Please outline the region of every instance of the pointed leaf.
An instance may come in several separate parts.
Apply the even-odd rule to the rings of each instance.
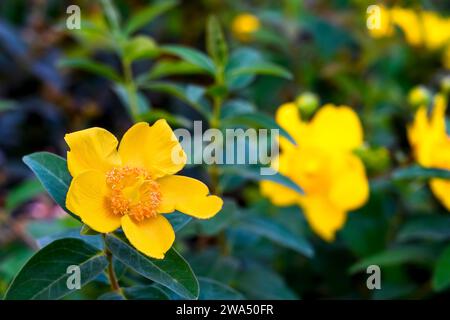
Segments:
[[[177,5],[177,1],[169,0],[165,0],[154,4],[152,4],[148,7],[138,12],[138,13],[131,17],[125,28],[125,33],[130,34],[140,29],[160,15],[171,9]]]

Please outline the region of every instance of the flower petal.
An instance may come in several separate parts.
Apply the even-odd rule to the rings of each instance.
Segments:
[[[297,203],[300,195],[293,190],[280,184],[270,181],[265,180],[260,183],[261,193],[265,196],[269,198],[274,205],[281,206],[289,206]]]
[[[113,215],[109,210],[106,203],[108,190],[106,183],[105,176],[102,172],[90,170],[92,171],[86,171],[76,176],[72,181],[67,194],[66,201],[66,205],[69,210],[80,217],[83,222],[91,228],[98,232],[105,233],[111,232],[120,227],[120,216]]]
[[[70,149],[67,153],[68,168],[72,176],[74,177],[83,172],[89,170],[97,170],[103,172],[107,171],[116,165],[120,165],[120,159],[116,149],[118,144],[118,142],[114,135],[104,129],[95,127],[64,135],[65,139]]]
[[[175,176],[168,176],[157,180],[162,194],[162,202],[158,210],[161,213],[169,213],[177,210],[186,214],[202,219],[210,218],[221,210],[223,203],[222,199],[213,195],[209,195],[209,189],[205,184],[198,180],[189,177],[173,175]]]
[[[154,179],[167,175],[173,174],[181,170],[184,166],[186,162],[186,155],[172,130],[165,120],[161,119],[156,122],[151,126],[144,122],[137,123],[126,132],[121,141],[119,148],[119,153],[124,164],[135,167],[142,167],[148,170]]]
[[[342,228],[346,220],[346,212],[335,206],[329,201],[326,198],[307,196],[302,198],[301,204],[304,210],[305,217],[313,230],[323,239],[330,242],[335,239],[335,233]]]
[[[137,222],[127,215],[122,217],[122,228],[126,236],[132,245],[140,251],[150,257],[158,259],[163,259],[165,254],[171,247],[175,239],[175,233],[170,223],[165,217],[158,215],[153,218],[148,218],[141,222]]]
[[[295,140],[297,144],[301,142],[305,138],[304,136],[306,129],[306,123],[302,122],[299,110],[295,103],[285,103],[277,109],[275,118],[277,123],[284,129],[288,132],[291,137]],[[280,143],[283,150],[287,149],[291,146],[293,146],[291,142],[284,137],[280,137]]]
[[[440,201],[446,208],[449,212],[450,210],[450,182],[449,180],[439,179],[432,179],[430,182],[430,186],[433,193]]]
[[[356,113],[350,108],[346,106],[336,107],[330,104],[322,107],[317,113],[310,124],[312,131],[310,137],[312,142],[316,147],[320,147],[326,150],[336,150],[351,151],[363,144],[363,132],[361,123]]]
[[[369,184],[362,161],[356,156],[352,154],[345,154],[340,156],[334,157],[330,165],[332,166],[332,183],[329,196],[332,203],[344,210],[353,210],[363,205],[368,200],[369,194]]]

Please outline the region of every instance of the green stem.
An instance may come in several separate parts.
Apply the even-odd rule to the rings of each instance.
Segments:
[[[108,264],[108,277],[111,287],[112,291],[121,293],[121,289],[117,279],[117,277],[114,270],[113,260],[113,256],[110,250],[106,247],[106,242],[105,245],[105,254],[107,258]],[[103,235],[103,239],[105,243],[105,235]]]
[[[137,96],[137,90],[136,85],[134,81],[131,65],[128,61],[122,60],[122,62],[124,73],[124,79],[125,85],[127,92],[128,97],[129,107],[130,114],[134,122],[138,122],[140,119],[139,114],[139,110]]]

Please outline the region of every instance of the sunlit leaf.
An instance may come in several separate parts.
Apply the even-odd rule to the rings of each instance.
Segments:
[[[209,54],[213,59],[216,65],[221,66],[225,66],[227,62],[228,56],[228,49],[227,44],[225,39],[219,22],[216,17],[210,16],[207,23],[207,40],[206,42],[207,46],[207,50]]]
[[[129,20],[125,27],[125,31],[128,35],[138,30],[146,25],[160,15],[164,13],[172,8],[177,5],[177,1],[169,0],[164,0],[159,2],[150,4],[147,8],[141,10],[133,16]]]
[[[79,69],[88,72],[95,74],[116,82],[121,82],[121,78],[119,74],[115,70],[109,66],[99,62],[86,58],[68,58],[59,60],[59,66],[62,67]]]
[[[215,66],[213,61],[207,56],[203,53],[197,50],[191,48],[180,46],[170,45],[172,46],[165,46],[161,47],[161,51],[170,54],[174,55],[182,59],[203,69],[213,75],[214,75],[215,71]]]

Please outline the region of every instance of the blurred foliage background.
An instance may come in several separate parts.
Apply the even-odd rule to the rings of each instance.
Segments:
[[[447,210],[434,198],[424,177],[394,179],[396,169],[415,164],[406,135],[406,125],[412,121],[415,110],[408,99],[409,91],[420,84],[430,94],[449,89],[448,58],[445,46],[431,49],[424,45],[411,45],[400,27],[388,37],[372,37],[366,27],[367,8],[372,2],[359,0],[317,1],[286,0],[235,1],[227,0],[159,1],[160,12],[148,23],[129,25],[127,40],[114,35],[114,23],[99,1],[23,0],[1,0],[0,8],[0,297],[4,294],[13,277],[38,247],[38,239],[79,227],[78,223],[56,206],[21,160],[23,155],[44,150],[65,156],[64,134],[93,126],[104,127],[120,136],[136,120],[152,121],[165,117],[173,128],[191,126],[193,120],[205,119],[202,98],[223,99],[222,113],[235,114],[257,111],[268,118],[284,102],[293,101],[306,92],[313,92],[322,104],[349,105],[357,111],[363,124],[366,146],[358,151],[366,166],[371,186],[370,201],[362,208],[349,214],[348,221],[333,243],[325,242],[312,233],[298,207],[277,208],[260,195],[258,184],[233,174],[220,175],[220,184],[226,203],[222,212],[210,221],[192,221],[178,233],[176,245],[198,276],[216,280],[233,288],[247,298],[258,299],[334,298],[375,299],[448,297],[450,285],[450,217]],[[233,64],[251,67],[257,61],[263,61],[272,68],[229,79],[224,93],[222,83],[193,62],[175,58],[182,56],[168,45],[181,45],[208,52],[205,43],[207,20],[211,14],[216,16],[222,27]],[[383,1],[386,7],[401,6],[417,13],[427,9],[449,20],[450,3],[443,1],[411,1]],[[114,0],[122,26],[158,2],[139,0]],[[108,290],[103,278],[67,297],[77,299],[95,298]],[[382,269],[382,290],[367,290],[365,267],[377,263]],[[81,7],[82,30],[69,30],[65,27],[67,6],[74,3]],[[257,19],[254,32],[244,33],[235,19],[246,13]],[[210,183],[215,173],[191,165],[184,171]],[[123,283],[145,283],[138,275],[124,272]],[[283,73],[284,68],[292,74],[291,79]]]

